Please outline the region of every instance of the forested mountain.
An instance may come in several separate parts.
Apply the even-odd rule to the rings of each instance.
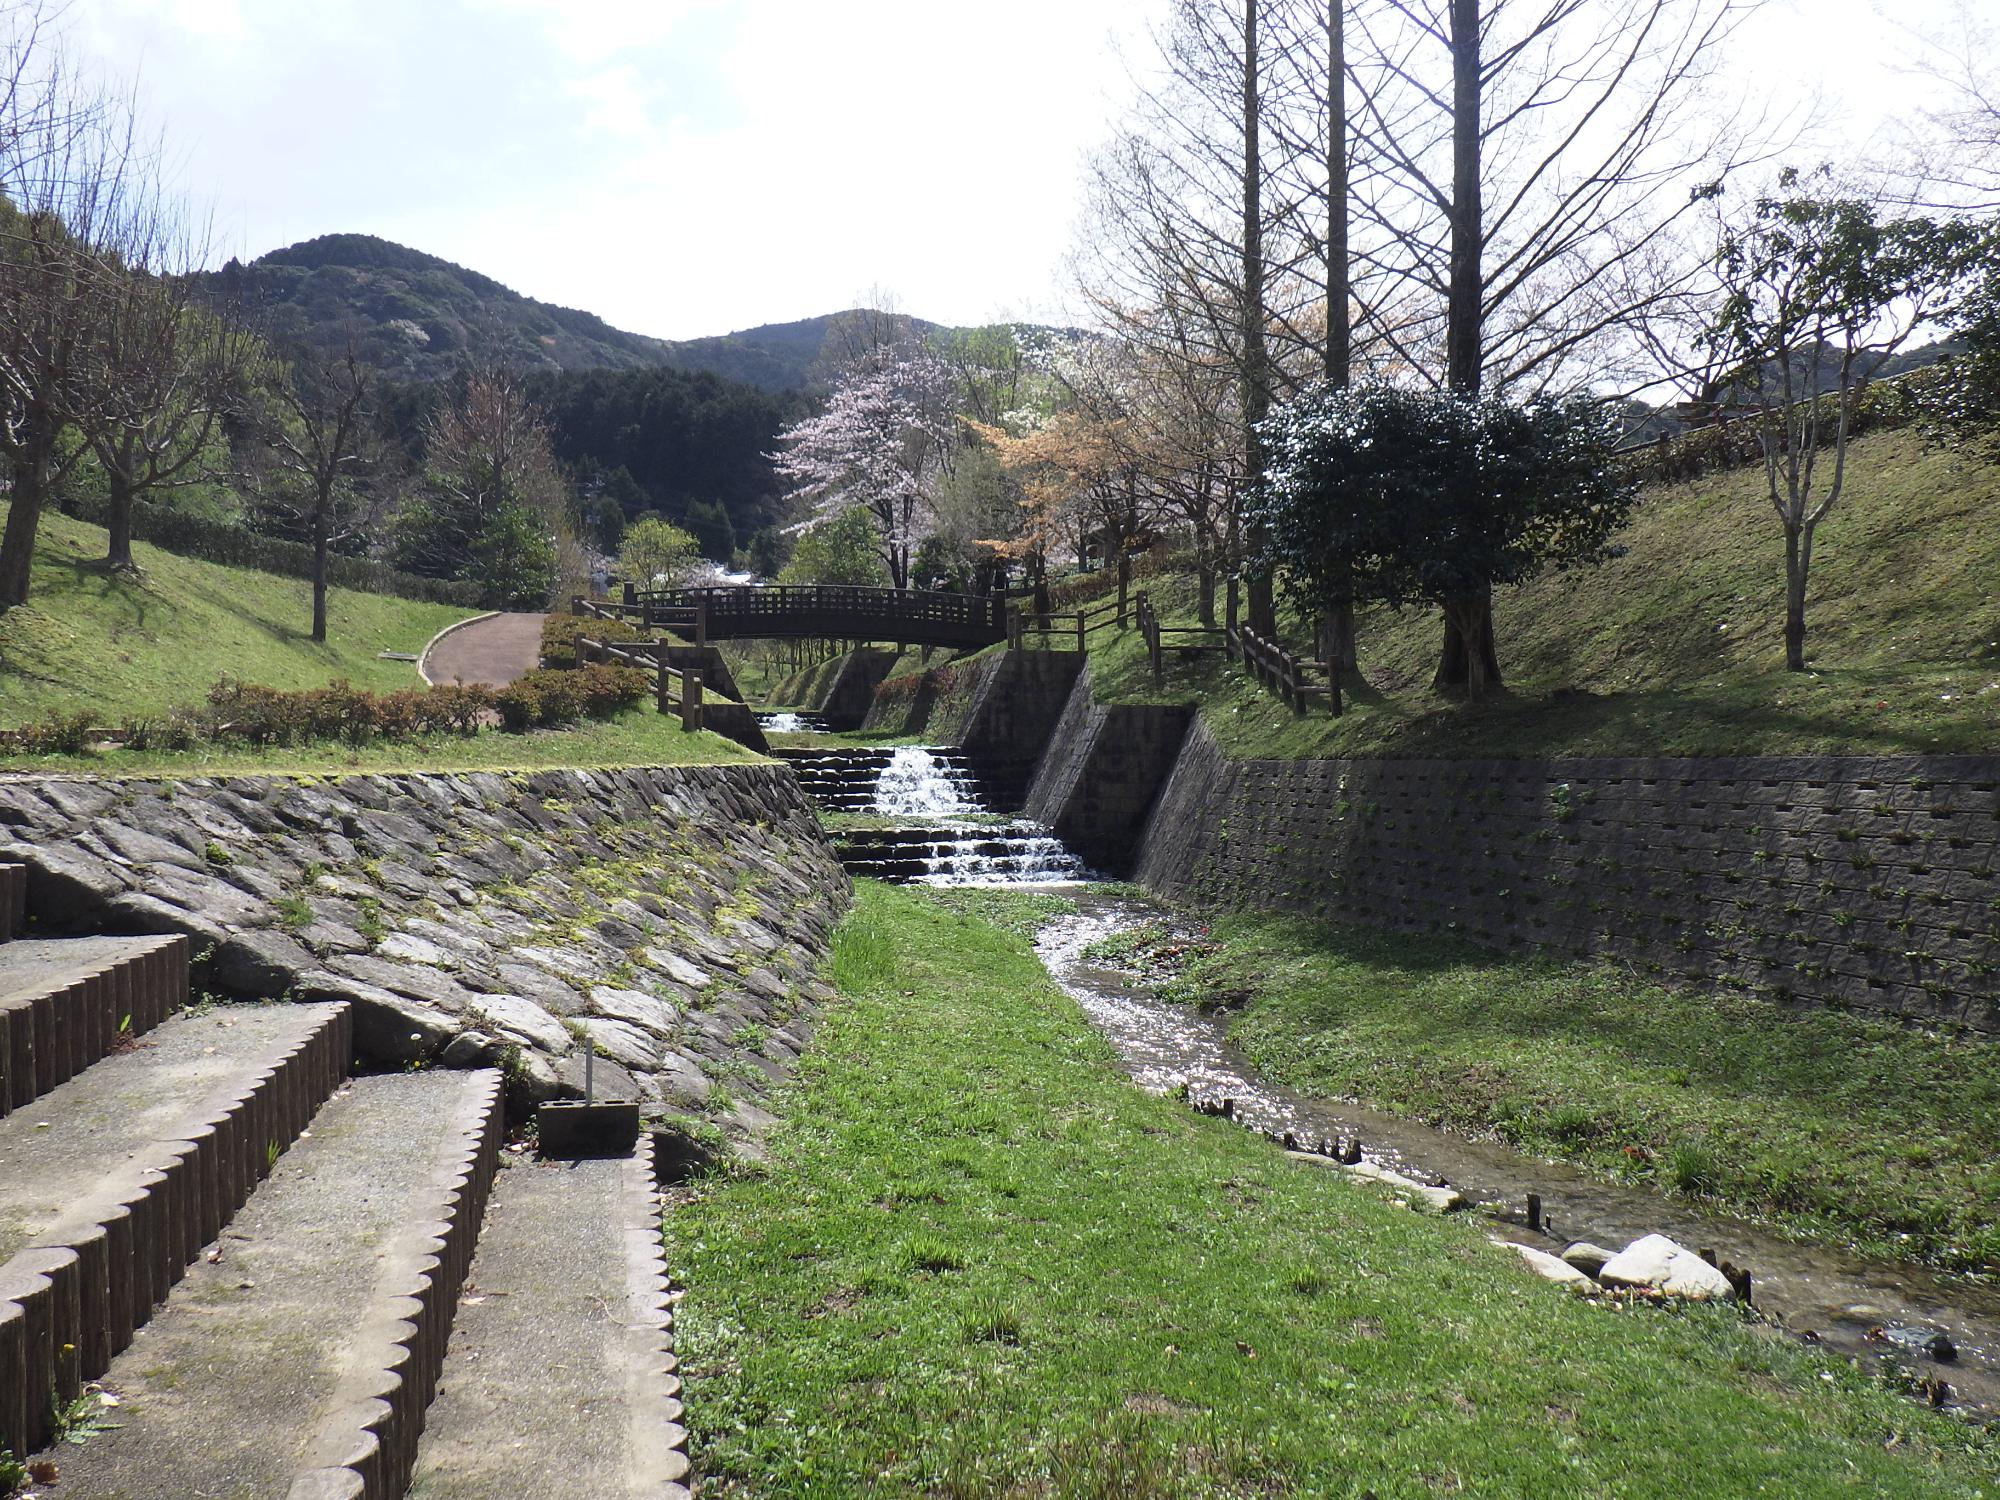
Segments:
[[[524,373],[539,369],[639,368],[672,362],[666,342],[617,330],[593,314],[538,302],[474,271],[370,235],[328,235],[269,253],[246,265],[233,260],[211,276],[215,295],[242,307],[277,343],[335,352],[353,339],[368,362],[393,379],[408,381],[434,380],[450,374],[468,360],[503,365]]]
[[[543,370],[633,369],[664,366],[716,374],[773,391],[804,390],[831,334],[883,315],[853,310],[682,341],[664,340],[618,330],[596,315],[527,298],[483,274],[374,236],[334,233],[271,252],[246,264],[233,260],[209,277],[214,294],[245,309],[281,345],[336,351],[354,339],[369,363],[397,382],[422,382],[448,376],[468,361],[497,364],[525,374]],[[938,325],[900,317],[895,321],[923,333]]]

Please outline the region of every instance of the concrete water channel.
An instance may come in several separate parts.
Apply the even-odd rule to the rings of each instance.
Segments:
[[[1554,1253],[1579,1240],[1616,1250],[1648,1234],[1660,1234],[1750,1271],[1754,1308],[1799,1338],[1898,1375],[1911,1390],[1991,1421],[2000,1420],[2000,1287],[1782,1237],[1768,1228],[1639,1186],[1609,1182],[1491,1141],[1455,1135],[1348,1101],[1304,1097],[1267,1081],[1229,1042],[1224,1025],[1189,1005],[1162,999],[1139,974],[1091,958],[1091,950],[1107,937],[1176,920],[1174,912],[1098,880],[1046,830],[992,814],[972,773],[945,747],[899,747],[850,766],[840,797],[846,810],[894,820],[903,862],[882,860],[886,830],[838,836],[851,871],[917,883],[1049,890],[1076,906],[1043,926],[1035,946],[1048,971],[1113,1045],[1136,1085],[1158,1094],[1184,1093],[1193,1107],[1228,1108],[1237,1123],[1306,1148],[1357,1141],[1364,1162],[1463,1194],[1504,1239]],[[1540,1207],[1530,1223],[1530,1194]]]

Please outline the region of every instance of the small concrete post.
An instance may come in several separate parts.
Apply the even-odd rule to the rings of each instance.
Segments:
[[[586,1038],[583,1045],[585,1060],[585,1106],[594,1105],[594,1060],[596,1048],[594,1042]]]
[[[698,731],[703,727],[702,676],[700,667],[691,667],[683,672],[683,691],[681,709],[682,727],[684,731]]]

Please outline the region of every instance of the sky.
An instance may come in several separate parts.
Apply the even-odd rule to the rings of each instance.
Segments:
[[[216,259],[245,258],[327,232],[370,232],[471,267],[533,297],[595,312],[622,329],[679,339],[891,300],[900,310],[947,323],[1060,316],[1086,152],[1111,131],[1164,0],[307,0],[74,0],[68,17],[76,49],[112,77],[134,83],[144,114],[161,131],[178,185],[213,223]],[[1749,94],[1822,95],[1829,152],[1876,135],[1883,113],[1921,98],[1921,86],[1897,66],[1912,50],[1902,30],[1949,0],[1899,0],[1890,21],[1880,0],[1770,0],[1743,37],[1740,85]]]

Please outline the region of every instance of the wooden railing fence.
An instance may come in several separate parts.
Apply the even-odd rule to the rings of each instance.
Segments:
[[[1230,578],[1227,591],[1226,622],[1223,626],[1169,626],[1162,623],[1146,592],[1138,594],[1138,622],[1156,684],[1164,681],[1165,660],[1169,654],[1191,655],[1219,651],[1240,662],[1298,712],[1305,712],[1313,699],[1324,699],[1335,717],[1342,712],[1343,702],[1337,673],[1330,671],[1326,662],[1300,656],[1255,631],[1239,618],[1239,580]]]
[[[625,665],[648,671],[654,675],[656,708],[662,715],[678,711],[683,729],[693,731],[703,728],[704,689],[701,670],[697,667],[681,669],[670,666],[665,658],[668,642],[610,642],[583,637],[575,643],[579,662],[603,662]]]

